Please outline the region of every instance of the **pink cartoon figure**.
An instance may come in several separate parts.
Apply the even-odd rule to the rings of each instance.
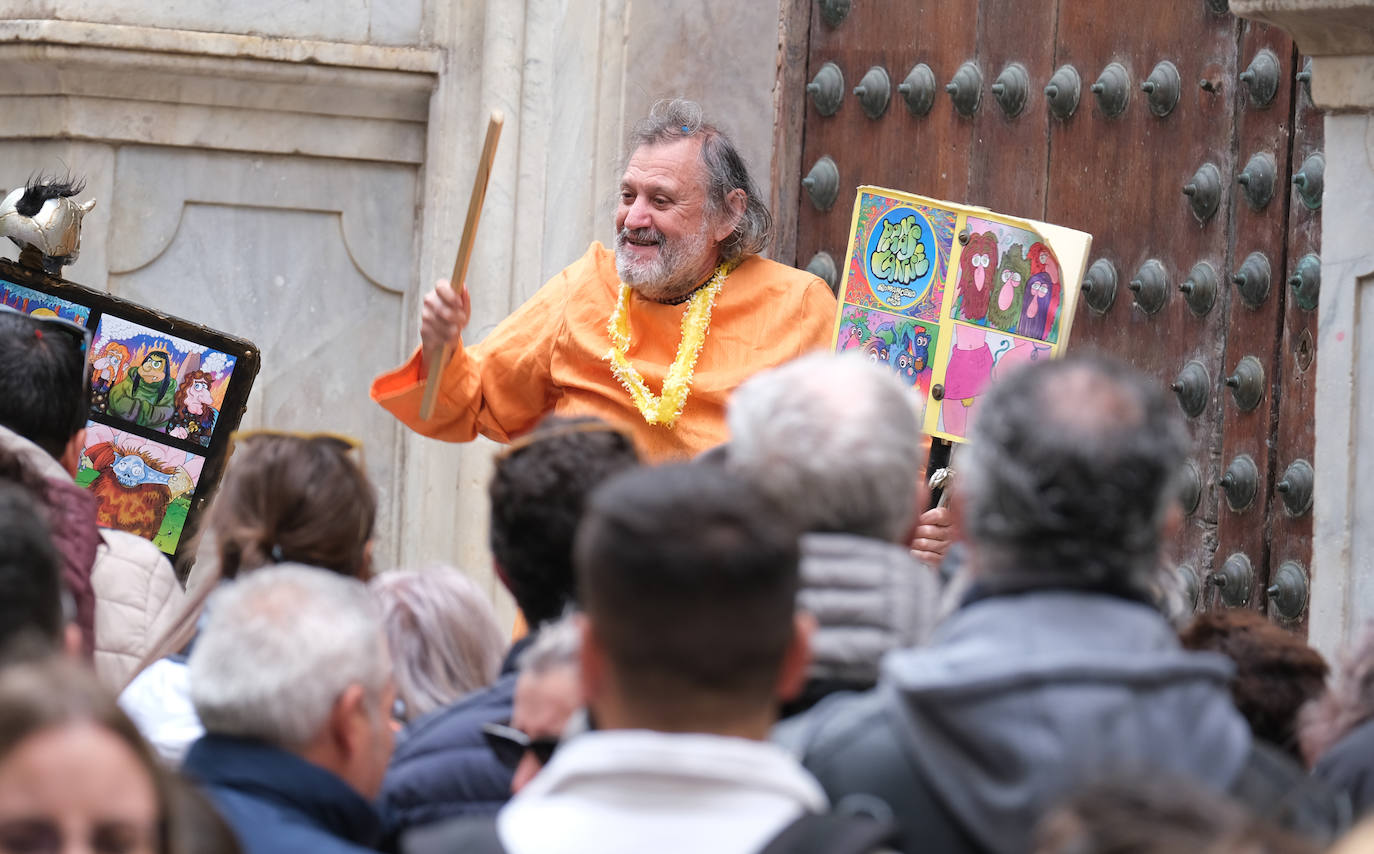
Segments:
[[[944,432],[961,437],[966,436],[971,408],[990,380],[995,361],[993,354],[987,343],[987,329],[955,325],[955,337],[944,380],[944,391],[941,403],[941,427]]]

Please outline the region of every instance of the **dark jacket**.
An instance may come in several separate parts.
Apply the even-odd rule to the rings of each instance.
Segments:
[[[192,744],[182,768],[187,776],[200,785],[238,837],[245,854],[292,854],[299,851],[315,854],[356,854],[375,850],[382,826],[373,806],[338,776],[301,758],[261,742],[209,734]]]
[[[1374,720],[1369,720],[1351,729],[1318,760],[1312,772],[1314,776],[1349,796],[1356,816],[1362,816],[1374,811]]]
[[[895,652],[885,660],[878,687],[868,693],[827,701],[794,723],[781,740],[792,743],[835,803],[862,793],[886,799],[901,825],[903,851],[1015,852],[1026,851],[1034,824],[1046,810],[1077,787],[1105,778],[1136,774],[1173,774],[1236,796],[1299,829],[1331,834],[1343,821],[1336,799],[1311,794],[1299,769],[1276,754],[1253,746],[1247,723],[1234,708],[1227,686],[1233,666],[1220,655],[1182,651],[1169,624],[1149,606],[1109,595],[1083,592],[1043,591],[982,599],[957,611],[936,630],[929,647]],[[1297,808],[1298,816],[1277,816],[1280,804]]]
[[[516,674],[510,671],[486,688],[465,697],[456,704],[435,711],[411,724],[397,747],[383,784],[380,801],[390,837],[409,829],[453,817],[493,814],[509,799],[513,770],[499,762],[486,744],[481,728],[489,722],[507,723],[511,717]]]

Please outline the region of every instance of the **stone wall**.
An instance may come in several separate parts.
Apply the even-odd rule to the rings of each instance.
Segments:
[[[250,0],[133,4],[118,0],[0,0],[0,187],[14,187],[36,170],[85,174],[98,207],[87,218],[80,260],[65,272],[71,279],[256,341],[264,359],[243,426],[349,432],[366,442],[368,467],[383,497],[377,556],[381,565],[457,564],[496,588],[486,544],[485,488],[492,443],[453,446],[420,438],[400,427],[366,399],[370,377],[402,360],[416,343],[418,299],[453,264],[488,109],[502,109],[507,118],[468,278],[475,304],[468,340],[478,340],[593,239],[609,240],[625,130],[655,99],[680,94],[700,99],[739,139],[767,197],[778,4],[708,0],[689,12],[660,0]]]

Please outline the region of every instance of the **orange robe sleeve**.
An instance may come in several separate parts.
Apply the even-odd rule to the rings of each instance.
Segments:
[[[466,443],[480,434],[502,443],[531,429],[559,397],[551,376],[551,357],[564,331],[570,282],[575,280],[588,260],[586,256],[547,282],[537,293],[503,321],[480,344],[467,348],[460,342],[444,370],[431,420],[421,420],[419,413],[426,383],[418,347],[406,364],[373,380],[371,398],[418,434],[447,441]]]

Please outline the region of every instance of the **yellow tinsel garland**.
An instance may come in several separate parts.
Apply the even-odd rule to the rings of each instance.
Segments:
[[[613,373],[627,391],[648,424],[671,427],[681,415],[689,394],[694,371],[708,331],[714,302],[729,272],[728,266],[723,264],[718,267],[708,283],[693,294],[683,318],[681,339],[676,356],[665,377],[661,395],[655,395],[649,389],[642,375],[632,365],[626,353],[630,345],[630,334],[628,314],[631,288],[621,282],[616,306],[607,324],[612,346],[606,355]]]

